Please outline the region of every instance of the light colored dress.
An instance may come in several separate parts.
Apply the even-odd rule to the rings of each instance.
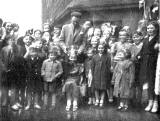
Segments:
[[[156,95],[160,95],[160,51],[159,51],[157,63],[156,74],[155,87],[155,93]]]

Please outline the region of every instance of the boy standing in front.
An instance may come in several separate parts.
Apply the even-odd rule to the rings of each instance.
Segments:
[[[42,65],[41,72],[42,78],[43,76],[44,86],[44,109],[46,110],[48,103],[48,99],[50,95],[51,97],[51,105],[50,110],[53,110],[55,106],[56,100],[56,95],[57,81],[60,81],[59,78],[63,72],[62,66],[60,61],[57,60],[57,51],[51,50],[49,53],[49,58],[45,60],[44,61]]]

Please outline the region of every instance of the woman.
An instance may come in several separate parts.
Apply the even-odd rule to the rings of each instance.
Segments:
[[[158,106],[157,95],[155,95],[154,90],[155,79],[156,67],[157,62],[158,50],[157,50],[154,48],[156,44],[157,43],[159,38],[158,39],[159,28],[158,23],[154,22],[150,22],[147,27],[147,36],[144,38],[143,43],[142,49],[140,53],[140,68],[139,79],[143,88],[143,90],[146,89],[148,90],[148,101],[149,101],[148,105],[145,109],[145,111],[157,112],[158,108]]]

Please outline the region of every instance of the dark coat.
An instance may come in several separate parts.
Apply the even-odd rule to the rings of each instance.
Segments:
[[[31,56],[29,56],[26,58],[27,68],[27,73],[28,71],[27,76],[27,89],[30,91],[41,91],[42,89],[42,80],[41,73],[41,69],[43,62],[45,59],[45,57],[40,57],[38,56],[34,57],[34,59],[31,58]]]
[[[4,64],[2,63],[2,59],[0,55],[0,86],[1,88],[1,84],[3,81],[3,76],[2,76],[6,69],[5,68]]]
[[[100,57],[99,54],[95,54],[97,55],[93,56],[92,63],[91,62],[91,67],[93,78],[93,87],[94,85],[95,89],[99,89],[104,90],[110,87],[110,82],[111,78],[110,77],[111,73],[110,69],[111,65],[111,60],[109,56],[110,55],[104,54]]]
[[[159,39],[158,35],[156,36],[149,42],[149,37],[147,37],[144,39],[142,49],[140,53],[141,58],[140,61],[140,67],[139,80],[141,84],[143,84],[147,82],[149,83],[149,88],[152,88],[153,90],[155,81],[156,68],[158,53],[158,49],[157,51],[154,47],[156,43],[157,43]]]
[[[14,48],[14,50],[12,54],[11,53],[11,48],[10,46],[6,46],[2,48],[1,54],[2,62],[6,70],[5,75],[6,78],[4,80],[8,82],[9,85],[15,85],[19,86],[24,83],[24,80],[26,75],[26,71],[25,64],[26,66],[25,59],[22,57],[24,56],[24,52],[21,46],[17,45],[15,45]]]

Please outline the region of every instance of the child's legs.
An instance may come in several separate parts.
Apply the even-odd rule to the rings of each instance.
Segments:
[[[40,98],[42,93],[43,87],[42,81],[40,76],[38,75],[36,75],[34,79],[34,86],[33,84],[34,88],[34,103],[39,105]]]
[[[48,103],[48,97],[49,95],[48,90],[48,86],[49,86],[48,82],[44,82],[44,98],[43,99],[44,105],[47,105]]]
[[[99,90],[97,89],[95,89],[95,94],[96,102],[99,103],[99,99],[100,95],[99,94]]]
[[[73,91],[72,87],[73,88],[71,84],[67,84],[69,85],[66,85],[65,89],[66,87],[66,94],[67,102],[67,106],[70,107],[71,106],[72,96],[72,89]]]
[[[56,102],[56,84],[54,83],[49,83],[49,90],[51,97],[51,105],[54,106],[55,106]]]
[[[79,92],[79,88],[74,82],[73,87],[73,96],[72,94],[73,98],[73,106],[76,106],[76,108],[78,104]]]
[[[124,98],[120,98],[120,105],[118,106],[123,107],[124,107],[125,103],[125,99]]]
[[[124,107],[128,108],[129,103],[129,99],[125,98],[124,101]]]
[[[112,99],[113,99],[113,91],[114,87],[112,85],[109,90],[109,98]]]
[[[104,101],[105,95],[105,90],[100,90],[100,100],[103,101]]]
[[[30,107],[32,100],[33,94],[32,90],[28,89],[27,88],[27,93],[26,97],[27,101],[27,105],[29,105]]]

